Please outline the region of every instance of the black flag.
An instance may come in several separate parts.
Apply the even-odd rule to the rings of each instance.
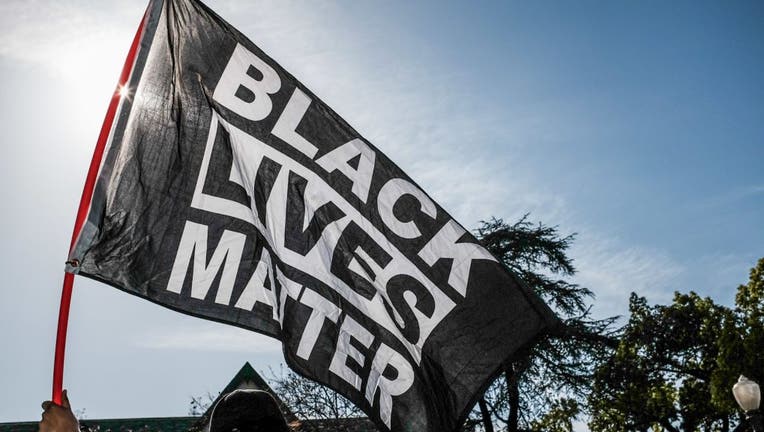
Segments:
[[[325,104],[238,31],[196,0],[152,0],[144,20],[144,31],[126,91],[114,119],[85,224],[69,257],[67,271],[90,277],[181,312],[250,329],[280,339],[288,365],[300,373],[331,387],[361,407],[383,431],[457,431],[480,393],[512,358],[557,322],[552,312],[407,176]]]

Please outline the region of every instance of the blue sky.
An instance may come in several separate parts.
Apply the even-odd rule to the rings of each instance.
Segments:
[[[694,290],[729,305],[737,286],[764,251],[764,4],[760,2],[480,2],[264,2],[211,0],[207,3],[290,71],[400,166],[466,227],[492,216],[513,220],[524,214],[579,236],[571,252],[579,271],[576,281],[597,293],[593,311],[600,316],[625,313],[629,292],[635,291],[654,302],[669,301],[673,292]],[[4,276],[0,291],[0,384],[0,422],[38,419],[39,402],[49,397],[53,346],[63,264],[86,170],[111,93],[145,4],[141,1],[8,1],[0,5],[0,126],[4,136],[0,171],[2,212],[0,270]],[[185,415],[190,396],[221,389],[246,360],[261,371],[282,361],[278,344],[251,333],[179,315],[94,282],[78,279],[75,287],[65,381],[74,402],[89,418]]]

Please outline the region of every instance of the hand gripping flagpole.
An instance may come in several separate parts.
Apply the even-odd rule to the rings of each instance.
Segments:
[[[91,161],[82,194],[76,218],[70,245],[70,253],[81,231],[87,216],[105,148],[121,98],[126,94],[123,90],[129,79],[139,47],[148,13],[147,9],[132,42],[117,85],[106,114]],[[58,322],[54,362],[52,398],[53,402],[60,405],[62,395],[65,349],[69,314],[74,278],[74,274],[66,272],[64,277]]]

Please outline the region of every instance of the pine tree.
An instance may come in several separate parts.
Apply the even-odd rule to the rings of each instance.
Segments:
[[[486,430],[496,422],[505,427],[508,432],[514,432],[532,427],[533,422],[542,422],[558,407],[563,406],[567,409],[556,413],[556,419],[562,412],[574,417],[580,412],[591,385],[593,372],[602,359],[606,358],[617,344],[616,331],[612,328],[616,317],[599,320],[592,318],[589,303],[593,298],[593,292],[569,281],[576,274],[572,261],[566,254],[576,235],[561,236],[557,228],[529,222],[527,215],[511,225],[498,218],[482,222],[476,233],[477,240],[554,309],[562,323],[552,334],[541,340],[524,358],[507,365],[503,378],[494,382],[477,406],[481,409],[472,415],[481,418]]]

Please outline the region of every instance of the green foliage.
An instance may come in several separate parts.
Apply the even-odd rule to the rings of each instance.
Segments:
[[[738,409],[731,394],[731,387],[741,373],[755,380],[764,378],[762,351],[764,344],[764,258],[751,271],[749,283],[738,288],[735,309],[715,304],[710,298],[702,298],[693,292],[687,294],[675,293],[672,304],[649,306],[644,298],[632,294],[630,300],[630,318],[623,330],[623,335],[613,355],[597,369],[592,393],[589,399],[592,431],[645,431],[649,430],[684,431],[728,431],[738,417]]]
[[[717,343],[725,322],[730,316],[730,310],[692,292],[688,294],[675,293],[672,305],[648,306],[646,300],[633,294],[630,299],[630,317],[615,355],[600,367],[595,376],[594,391],[590,398],[590,406],[593,414],[590,426],[593,431],[646,430],[650,427],[659,426],[666,430],[696,430],[700,424],[726,424],[729,413],[711,403],[711,377],[717,367],[716,361],[719,351]]]
[[[748,284],[739,286],[736,298],[736,312],[740,326],[739,328],[742,335],[742,350],[745,354],[741,372],[750,378],[759,381],[764,380],[764,362],[762,362],[762,351],[764,347],[764,257],[758,261],[757,266],[751,270]]]
[[[566,398],[561,398],[555,402],[549,411],[537,420],[531,422],[531,430],[535,431],[554,432],[573,432],[573,419],[580,414],[581,410],[579,403],[572,399]]]
[[[751,269],[748,283],[738,287],[733,314],[725,322],[724,328],[719,340],[720,351],[717,360],[718,369],[712,378],[712,400],[716,405],[732,411],[737,409],[737,405],[730,392],[730,387],[741,374],[764,385],[764,258],[761,258],[755,267]]]

